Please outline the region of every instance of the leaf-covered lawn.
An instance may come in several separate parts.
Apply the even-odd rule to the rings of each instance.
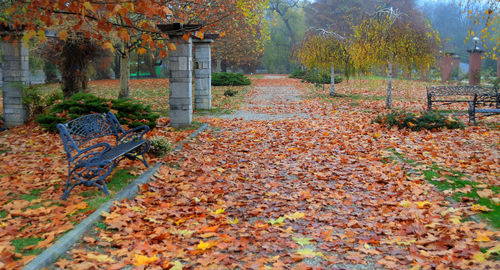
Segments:
[[[67,158],[58,134],[46,133],[35,122],[0,132],[0,268],[20,268],[53,243],[63,234],[109,199],[96,187],[77,186],[66,201],[61,200],[67,175]],[[168,107],[168,79],[131,80],[131,97],[145,102],[160,111]],[[112,195],[118,192],[146,169],[140,162],[123,160],[111,176],[107,178],[107,184]],[[161,117],[158,122],[158,126],[147,134],[147,137],[162,136],[171,141],[174,146],[193,132],[195,127],[186,129],[174,129],[168,126],[169,118]],[[90,82],[91,91],[102,97],[115,97],[119,86],[118,79]],[[242,92],[238,97],[228,98],[223,96],[224,88],[215,88],[214,104],[224,110],[234,110],[238,100],[245,96]],[[42,86],[44,93],[55,91],[59,86],[55,84]],[[149,155],[148,160],[151,165],[160,160]]]
[[[453,130],[410,132],[405,130],[387,129],[370,121],[384,108],[383,91],[377,91],[374,98],[369,90],[375,83],[384,86],[382,81],[369,79],[353,80],[339,85],[338,91],[343,97],[327,98],[328,90],[312,89],[295,79],[254,77],[255,84],[247,94],[247,101],[260,103],[250,107],[259,112],[285,115],[291,111],[308,113],[310,118],[285,119],[274,121],[253,121],[208,119],[213,129],[202,134],[182,151],[163,160],[165,164],[155,176],[155,181],[142,187],[139,197],[116,206],[110,213],[105,213],[103,222],[65,257],[57,262],[55,266],[73,268],[94,267],[118,269],[126,265],[155,268],[260,269],[308,269],[316,267],[339,269],[399,268],[426,269],[499,269],[500,246],[495,213],[499,203],[500,156],[500,131],[497,126],[498,117],[487,118],[477,127],[468,126],[463,130]],[[396,81],[395,106],[416,110],[425,107],[425,88],[423,83]],[[294,87],[302,91],[306,99],[268,102],[257,99],[264,90],[253,87]],[[484,217],[479,223],[470,218]]]

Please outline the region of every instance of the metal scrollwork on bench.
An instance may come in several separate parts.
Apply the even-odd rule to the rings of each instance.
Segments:
[[[469,102],[469,111],[468,109],[469,117],[469,123],[472,122],[476,126],[476,113],[481,113],[485,115],[491,115],[500,114],[500,94],[496,93],[497,94],[484,94],[480,95],[475,93],[473,100]],[[487,106],[489,108],[483,108]]]
[[[124,130],[113,113],[110,112],[102,114],[95,114],[83,116],[73,120],[65,124],[58,124],[57,126],[68,157],[68,176],[63,197],[61,198],[66,199],[73,188],[78,185],[82,184],[88,186],[96,186],[102,190],[106,195],[109,195],[104,179],[108,176],[123,158],[140,159],[147,168],[149,166],[144,155],[150,148],[150,141],[144,138],[145,133],[150,130],[148,126],[141,126],[128,131]],[[86,147],[83,146],[90,144],[92,140],[110,135],[116,139],[111,144],[107,142],[102,142]]]
[[[475,95],[498,95],[498,88],[491,88],[480,86],[462,86],[464,85],[454,86],[447,85],[445,86],[437,86],[427,87],[427,94],[428,110],[432,110],[433,103],[442,103],[447,104],[465,102],[470,102]],[[457,98],[450,98],[453,97],[457,97],[459,96],[466,97],[461,99]],[[443,98],[445,97],[451,97],[449,98]]]

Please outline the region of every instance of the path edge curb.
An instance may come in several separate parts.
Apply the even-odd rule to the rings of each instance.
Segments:
[[[95,223],[101,219],[101,214],[104,212],[109,212],[111,207],[115,202],[119,202],[126,198],[132,199],[137,193],[139,189],[138,186],[147,183],[156,172],[163,164],[158,162],[155,166],[147,171],[131,183],[123,190],[116,194],[116,196],[104,204],[82,221],[70,231],[65,234],[55,243],[45,250],[29,263],[21,269],[26,270],[32,270],[41,269],[49,266],[70,249]],[[179,144],[173,151],[178,151],[183,148],[183,144],[194,138],[208,127],[207,123],[204,124],[182,141]]]

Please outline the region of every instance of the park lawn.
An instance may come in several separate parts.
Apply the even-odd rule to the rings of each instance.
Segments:
[[[384,80],[356,79],[340,84],[338,97],[328,97],[328,87],[318,89],[284,77],[277,79],[256,78],[254,86],[295,87],[304,93],[304,100],[279,100],[275,105],[258,99],[253,111],[284,115],[293,111],[313,114],[312,118],[294,118],[271,121],[251,121],[219,119],[209,119],[213,132],[204,132],[183,151],[165,158],[165,163],[180,163],[181,167],[163,166],[151,184],[143,189],[136,198],[115,207],[95,229],[65,257],[56,262],[56,267],[77,269],[85,266],[122,268],[133,264],[138,267],[165,268],[286,268],[309,269],[313,268],[384,269],[469,269],[498,268],[500,233],[497,229],[500,168],[498,158],[500,133],[498,116],[482,119],[478,126],[467,126],[461,130],[418,131],[390,129],[370,121],[380,113],[385,112]],[[394,106],[417,112],[425,107],[425,83],[397,81],[394,86]],[[262,92],[251,88],[246,99],[251,102]],[[375,96],[369,95],[370,84],[382,86]]]
[[[111,194],[108,198],[98,188],[77,186],[66,201],[61,200],[67,175],[67,159],[59,135],[55,133],[48,133],[35,123],[31,122],[25,125],[9,129],[0,133],[0,214],[0,248],[2,255],[0,262],[16,268],[23,266],[110,198],[147,169],[142,163],[137,161],[123,160],[106,181]],[[147,134],[148,138],[162,136],[171,142],[174,147],[202,124],[196,120],[190,128],[177,129],[169,127],[168,110],[168,80],[162,79],[131,80],[131,98],[151,105],[154,110],[162,115],[158,121],[158,126]],[[229,112],[236,109],[244,98],[244,87],[236,97],[225,97],[223,94],[227,87],[214,87],[213,111]],[[89,82],[89,91],[104,98],[116,98],[119,86],[119,80],[104,80]],[[48,94],[60,89],[58,83],[39,86],[43,94]],[[147,156],[150,165],[162,161],[158,157]]]

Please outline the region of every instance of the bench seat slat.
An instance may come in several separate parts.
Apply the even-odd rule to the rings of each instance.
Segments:
[[[132,141],[134,142],[129,142],[120,144],[112,148],[108,151],[104,153],[103,152],[102,159],[109,160],[114,160],[122,156],[140,146],[146,142],[142,141]]]

